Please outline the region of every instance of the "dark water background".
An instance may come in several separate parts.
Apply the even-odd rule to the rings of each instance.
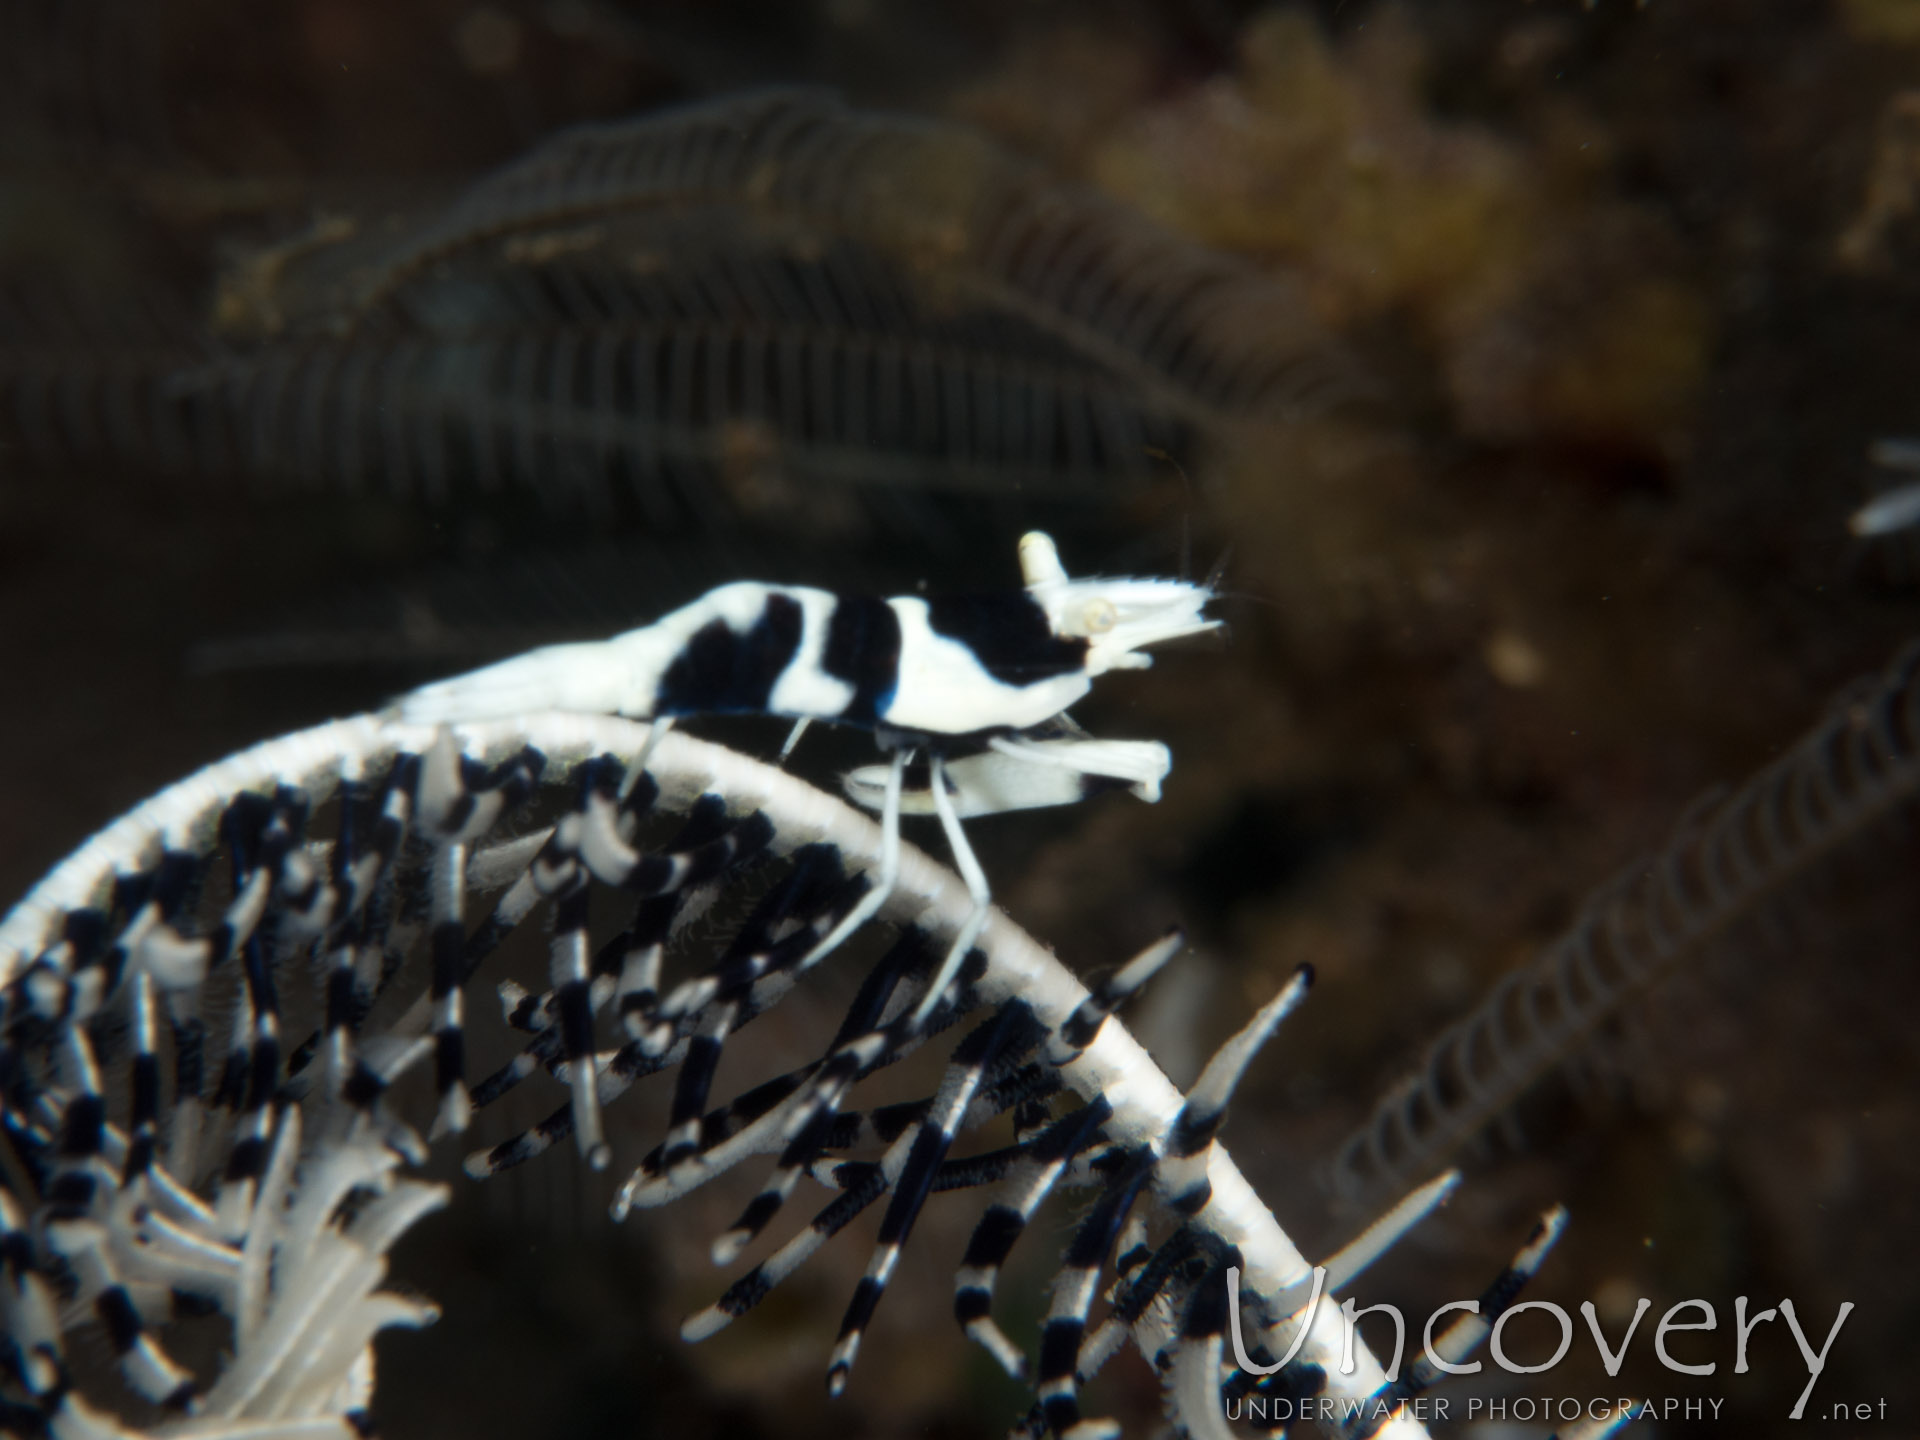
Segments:
[[[1792,743],[1845,681],[1881,667],[1920,626],[1920,552],[1848,535],[1848,515],[1901,474],[1869,463],[1871,443],[1920,431],[1920,12],[1904,0],[1837,3],[1024,4],[747,3],[6,3],[0,37],[0,893],[12,895],[104,821],[169,779],[255,739],[370,705],[416,681],[555,635],[607,633],[738,576],[890,590],[1014,584],[1017,535],[1045,523],[1074,572],[1225,567],[1231,639],[1107,681],[1078,718],[1097,733],[1165,739],[1176,767],[1158,808],[1119,798],[974,827],[1000,902],[1073,965],[1110,963],[1177,918],[1199,945],[1132,1018],[1178,1080],[1300,961],[1323,976],[1310,1007],[1253,1073],[1225,1138],[1283,1222],[1314,1249],[1348,1232],[1319,1179],[1337,1144],[1436,1031],[1566,926],[1586,892],[1659,840],[1704,786],[1736,783]],[[876,185],[897,200],[839,236],[827,220],[767,235],[751,199],[674,210],[669,241],[596,232],[578,243],[647,283],[739,239],[807,264],[845,244],[913,295],[905,348],[979,345],[1114,387],[1139,443],[1016,472],[947,428],[919,437],[924,474],[859,477],[778,425],[708,396],[681,461],[590,474],[535,446],[507,485],[404,494],[387,473],[303,475],[293,430],[233,463],[181,462],[106,396],[159,414],[201,370],[352,331],[301,278],[247,261],[330,218],[403,227],[564,126],[796,82],[834,87],[855,109],[938,118],[943,140]],[[1694,1381],[1655,1366],[1648,1320],[1617,1382],[1571,1360],[1530,1393],[1725,1396],[1721,1420],[1656,1433],[1782,1435],[1805,1369],[1778,1325],[1755,1341],[1753,1374],[1730,1376],[1732,1297],[1791,1298],[1819,1336],[1843,1299],[1857,1305],[1812,1402],[1887,1400],[1886,1420],[1821,1433],[1914,1433],[1916,1115],[1913,964],[1920,909],[1910,832],[1876,827],[1776,894],[1604,1035],[1575,1086],[1549,1085],[1468,1162],[1462,1195],[1361,1288],[1412,1313],[1477,1293],[1543,1205],[1564,1199],[1574,1221],[1537,1297],[1602,1301],[1712,1299],[1723,1328],[1674,1347],[1721,1370]],[[558,1157],[490,1195],[473,1193],[401,1251],[400,1275],[448,1307],[434,1331],[383,1340],[380,1414],[389,1435],[997,1434],[1020,1401],[957,1336],[946,1296],[968,1217],[926,1225],[845,1401],[828,1405],[819,1376],[862,1245],[711,1346],[681,1347],[673,1327],[718,1287],[702,1256],[713,1214],[603,1221],[604,1187]],[[1049,298],[987,293],[937,222],[988,154],[1068,196],[1109,196],[1086,234],[1144,212],[1188,250],[1237,256],[1253,302],[1205,308],[1180,355],[1088,346],[1033,319]],[[1224,403],[1184,361],[1211,345],[1282,357],[1279,382]],[[1105,1383],[1104,1405],[1150,1428],[1154,1387],[1139,1365]],[[479,245],[453,279],[477,295],[532,257]],[[824,777],[861,748],[826,744],[807,761]],[[1001,1294],[1040,1283],[1047,1244]],[[771,753],[777,730],[726,733]]]

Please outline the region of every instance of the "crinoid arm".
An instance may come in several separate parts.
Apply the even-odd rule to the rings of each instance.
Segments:
[[[544,1122],[466,1157],[475,1180],[532,1160],[633,1166],[620,1211],[661,1204],[764,1155],[763,1188],[713,1250],[723,1264],[771,1228],[802,1186],[825,1185],[827,1201],[683,1326],[695,1340],[737,1321],[868,1207],[881,1207],[879,1236],[830,1355],[833,1388],[860,1387],[854,1362],[923,1211],[947,1192],[993,1187],[958,1272],[957,1318],[1004,1365],[1036,1376],[1039,1425],[1067,1435],[1109,1431],[1078,1412],[1079,1380],[1129,1337],[1160,1364],[1174,1418],[1190,1434],[1218,1434],[1235,1373],[1222,1359],[1227,1269],[1260,1354],[1296,1353],[1272,1383],[1361,1403],[1396,1394],[1363,1344],[1345,1369],[1338,1304],[1301,1299],[1313,1269],[1216,1139],[1235,1081],[1306,988],[1296,976],[1181,1094],[1114,1014],[1180,947],[1167,936],[1091,988],[966,884],[837,798],[727,749],[621,718],[542,713],[440,729],[369,716],[317,727],[234,754],[154,796],[89,840],[0,922],[0,1051],[7,1158],[0,1183],[0,1426],[67,1439],[187,1434],[221,1440],[344,1440],[366,1426],[377,1332],[433,1319],[432,1306],[382,1289],[393,1242],[454,1192],[407,1177],[426,1154],[425,1131],[456,1135],[518,1086],[545,1087],[556,1106]],[[1060,1184],[1093,1187],[1070,1240],[1034,1358],[992,1321],[1000,1262]],[[798,987],[870,950],[874,957],[835,1032],[722,1094],[721,1062],[755,1059],[728,1042]],[[945,1049],[943,1076],[921,1099],[861,1109],[863,1080],[915,1049]],[[169,1356],[174,1295],[221,1314],[231,1329],[220,1356],[194,1368]],[[622,1097],[654,1075],[670,1097],[667,1131],[649,1153],[618,1122]],[[1423,1213],[1438,1191],[1398,1209],[1331,1263],[1350,1274]],[[75,1362],[104,1333],[119,1380]],[[1370,1433],[1407,1440],[1425,1431],[1396,1414]],[[533,969],[512,974],[514,947],[530,940]],[[498,984],[502,1005],[478,1003],[481,984]]]
[[[1661,848],[1637,858],[1587,896],[1571,925],[1529,964],[1504,974],[1479,1005],[1432,1040],[1418,1072],[1403,1077],[1379,1098],[1367,1122],[1341,1145],[1333,1169],[1333,1188],[1349,1201],[1372,1203],[1431,1173],[1515,1104],[1530,1087],[1590,1044],[1603,1024],[1700,954],[1729,928],[1796,884],[1822,862],[1911,807],[1920,791],[1920,643],[1910,643],[1885,672],[1847,686],[1799,741],[1732,792],[1709,791],[1682,816]]]

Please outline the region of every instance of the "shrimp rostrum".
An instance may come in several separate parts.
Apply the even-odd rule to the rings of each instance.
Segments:
[[[974,901],[974,911],[912,1015],[912,1026],[924,1021],[956,974],[985,920],[991,893],[959,823],[962,817],[1073,801],[1100,789],[1125,787],[1152,801],[1171,764],[1166,747],[1155,742],[1099,741],[1080,734],[1064,714],[1106,671],[1149,667],[1146,646],[1218,628],[1203,612],[1213,596],[1210,586],[1166,579],[1069,579],[1050,537],[1036,530],[1019,542],[1025,589],[984,595],[873,597],[748,581],[729,583],[645,626],[602,641],[549,646],[412,692],[396,702],[401,719],[424,724],[458,723],[547,710],[615,714],[654,721],[656,735],[678,716],[761,713],[795,720],[794,739],[809,721],[869,728],[891,761],[847,776],[849,795],[881,813],[885,842],[880,873],[857,907],[814,946],[802,969],[837,946],[884,906],[897,874],[899,815],[905,811],[936,814]],[[907,786],[908,765],[924,752],[926,788]]]

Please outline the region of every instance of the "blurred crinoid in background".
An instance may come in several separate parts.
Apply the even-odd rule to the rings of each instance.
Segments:
[[[597,0],[176,6],[18,3],[0,8],[0,625],[12,699],[0,762],[0,890],[15,895],[106,817],[213,757],[544,639],[610,633],[741,576],[891,593],[1001,585],[1010,538],[1044,525],[1081,571],[1170,573],[1226,554],[1232,643],[1114,684],[1075,718],[1172,747],[1165,800],[983,822],[973,835],[1008,913],[1073,955],[1120,956],[1179,919],[1196,945],[1128,1019],[1179,1082],[1303,961],[1321,977],[1280,1079],[1256,1067],[1235,1111],[1235,1148],[1260,1194],[1324,1252],[1343,1227],[1300,1155],[1332,1159],[1385,1093],[1502,983],[1645,880],[1635,858],[1695,860],[1687,836],[1736,834],[1698,794],[1743,795],[1810,730],[1864,746],[1890,701],[1844,690],[1920,633],[1909,530],[1892,525],[1899,440],[1917,434],[1920,40],[1908,4],[1292,3],[625,5]],[[1860,1306],[1823,1383],[1915,1403],[1903,1369],[1916,1287],[1897,1254],[1915,1184],[1911,840],[1898,803],[1800,867],[1736,844],[1769,877],[1662,982],[1457,1154],[1471,1182],[1387,1276],[1404,1296],[1471,1294],[1531,1215],[1564,1198],[1576,1222],[1542,1293],[1624,1324],[1623,1297],[1786,1296]],[[632,1429],[631,1355],[664,1355],[641,1388],[801,1430],[815,1423],[818,1296],[765,1307],[795,1343],[667,1347],[659,1330],[704,1301],[674,1257],[606,1227],[593,1173],[563,1163],[448,1217],[440,1263],[415,1272],[449,1318],[392,1348],[451,1346],[465,1282],[522,1298],[488,1308],[528,1400],[547,1382]],[[904,1356],[862,1412],[878,1428],[983,1429],[955,1351],[907,1339],[950,1330],[944,1287],[909,1255],[887,1303]],[[1784,1434],[1791,1346],[1709,1380],[1743,1435]],[[462,1423],[404,1390],[395,1364],[392,1427]],[[1673,1386],[1642,1343],[1609,1389]],[[825,740],[799,766],[846,762]],[[640,1315],[631,1290],[673,1293]]]
[[[235,263],[213,301],[214,342],[200,364],[177,358],[136,383],[122,374],[54,375],[28,357],[14,407],[33,448],[99,452],[118,464],[420,494],[440,502],[519,485],[557,507],[603,511],[630,504],[656,528],[717,523],[781,503],[796,519],[846,488],[882,510],[921,494],[1029,492],[1038,504],[1123,500],[1192,423],[1252,411],[1285,415],[1339,383],[1327,342],[1294,289],[1248,265],[1185,242],[1123,207],[1063,185],[963,126],[856,112],[827,92],[771,90],[568,131],[411,223],[322,219],[305,235]]]

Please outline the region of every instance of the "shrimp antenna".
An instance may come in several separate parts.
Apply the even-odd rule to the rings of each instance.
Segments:
[[[1151,445],[1144,448],[1149,457],[1165,462],[1173,468],[1181,483],[1183,503],[1181,518],[1181,532],[1178,576],[1182,581],[1190,580],[1192,572],[1192,534],[1191,519],[1194,500],[1192,483],[1187,471],[1177,458],[1163,448]]]

